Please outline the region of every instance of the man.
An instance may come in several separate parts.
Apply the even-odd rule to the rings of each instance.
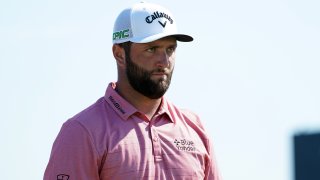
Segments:
[[[218,180],[218,174],[212,151],[211,143],[197,115],[189,111],[180,109],[163,97],[169,87],[175,63],[175,55],[178,41],[188,42],[194,40],[190,35],[178,34],[175,20],[168,10],[158,5],[143,2],[136,4],[120,13],[114,25],[113,42],[113,54],[117,63],[118,73],[118,78],[117,82],[109,84],[104,97],[100,98],[97,102],[64,123],[53,145],[51,156],[44,175],[45,180],[70,180],[145,179],[169,180],[176,179],[203,179]]]

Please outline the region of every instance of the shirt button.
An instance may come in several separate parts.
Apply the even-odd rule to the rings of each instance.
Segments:
[[[152,141],[157,142],[158,140],[158,138],[156,137],[152,139],[154,140]]]

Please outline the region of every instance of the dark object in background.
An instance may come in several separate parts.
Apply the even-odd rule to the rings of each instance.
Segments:
[[[294,152],[295,172],[295,180],[320,180],[320,131],[319,133],[305,134],[296,134],[294,137]]]

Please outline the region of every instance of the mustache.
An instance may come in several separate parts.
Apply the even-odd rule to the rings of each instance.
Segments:
[[[171,71],[167,68],[158,68],[156,69],[151,71],[151,73],[161,73],[168,74],[172,72],[172,69]]]

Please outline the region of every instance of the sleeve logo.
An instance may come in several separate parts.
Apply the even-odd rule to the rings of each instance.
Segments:
[[[64,174],[61,174],[57,175],[57,180],[69,180],[69,175]]]

